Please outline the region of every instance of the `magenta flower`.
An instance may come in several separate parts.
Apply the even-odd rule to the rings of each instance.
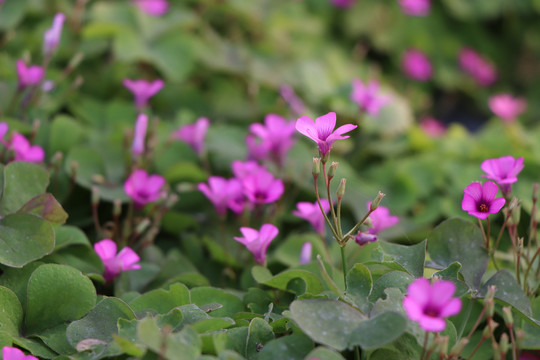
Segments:
[[[279,232],[278,228],[272,224],[263,224],[259,231],[251,228],[245,227],[240,228],[243,237],[234,237],[235,240],[245,245],[248,250],[254,255],[254,258],[257,263],[264,265],[266,261],[266,253],[269,245],[278,234]]]
[[[505,205],[505,198],[495,198],[498,191],[498,187],[493,181],[486,181],[483,185],[478,182],[474,182],[468,185],[464,190],[464,196],[462,202],[462,209],[471,215],[481,219],[486,219],[490,214],[494,214],[500,211],[500,209]]]
[[[146,135],[148,124],[148,116],[143,113],[139,114],[135,125],[132,146],[132,152],[134,156],[139,156],[144,153],[145,147],[145,143]]]
[[[446,134],[447,130],[446,126],[442,122],[432,117],[424,117],[419,124],[420,128],[429,136],[433,138],[437,138],[441,137]]]
[[[169,4],[167,0],[133,0],[134,4],[139,8],[139,10],[151,16],[156,16],[156,17],[164,15],[169,10]]]
[[[522,114],[526,110],[527,102],[523,99],[514,97],[510,94],[503,93],[491,96],[489,100],[489,107],[493,113],[507,123],[514,122],[518,116]]]
[[[327,114],[316,118],[315,122],[310,118],[306,116],[299,118],[296,123],[296,130],[316,142],[318,145],[320,156],[324,159],[331,149],[334,141],[348,138],[350,136],[342,136],[342,134],[349,132],[356,128],[358,126],[350,124],[344,125],[334,130],[336,123],[336,115],[333,111]]]
[[[308,264],[311,260],[312,252],[312,245],[310,241],[304,243],[301,249],[299,260],[299,264],[302,265]]]
[[[194,151],[201,155],[204,151],[204,142],[209,125],[209,121],[206,117],[202,117],[197,119],[195,123],[183,125],[180,129],[176,131],[173,135],[176,139],[183,141],[192,147]]]
[[[0,122],[0,143],[6,145],[4,138],[7,133],[9,129],[9,125],[5,122]]]
[[[222,177],[212,176],[208,180],[208,184],[204,183],[199,183],[198,188],[212,203],[216,209],[217,213],[223,217],[226,213],[227,207],[237,214],[242,213],[244,208],[244,199],[242,186],[239,180],[235,178],[230,179],[226,179]]]
[[[408,49],[405,53],[402,59],[402,68],[405,74],[411,79],[423,82],[427,81],[431,78],[433,73],[433,69],[430,61],[426,54],[421,51],[414,49]]]
[[[22,89],[26,87],[39,84],[42,80],[45,74],[45,70],[41,67],[36,65],[27,67],[24,61],[19,59],[16,63],[17,72],[19,83],[19,89]]]
[[[275,178],[272,173],[268,172],[265,168],[263,168],[241,179],[244,193],[249,201],[254,204],[265,204],[275,202],[280,198],[284,191],[284,185],[281,179]]]
[[[501,191],[506,194],[511,192],[511,184],[517,181],[517,175],[520,173],[524,166],[524,159],[520,158],[516,159],[510,155],[493,159],[488,159],[482,162],[481,169],[487,174],[483,177],[493,180],[501,186]]]
[[[158,79],[151,82],[148,82],[144,80],[136,80],[124,79],[123,84],[125,87],[133,93],[136,107],[140,110],[148,105],[148,100],[156,94],[163,88],[164,84],[163,80]]]
[[[493,84],[497,79],[497,73],[495,68],[492,63],[470,48],[467,47],[462,49],[459,55],[459,62],[462,69],[475,79],[480,86],[488,86]]]
[[[29,141],[22,135],[18,133],[13,133],[11,140],[8,144],[7,148],[14,152],[14,161],[23,161],[27,162],[38,163],[43,162],[45,155],[44,150],[38,145],[31,145]]]
[[[8,346],[4,346],[2,349],[3,359],[6,360],[37,360],[39,359],[31,355],[25,355],[23,351],[17,348]]]
[[[124,191],[135,203],[136,207],[140,208],[145,205],[157,201],[164,193],[163,187],[165,184],[165,179],[159,175],[149,175],[145,170],[139,169],[134,171],[124,183]]]
[[[274,114],[268,114],[265,118],[265,124],[254,123],[250,125],[250,132],[257,137],[259,141],[258,144],[253,138],[249,137],[246,139],[252,158],[259,159],[271,159],[279,166],[283,166],[288,152],[294,144],[293,136],[295,131],[295,123],[287,121],[281,116]]]
[[[400,218],[399,217],[390,215],[390,210],[383,206],[379,205],[376,210],[373,211],[369,216],[371,222],[371,226],[368,230],[368,233],[374,235],[378,234],[382,231],[395,225],[399,222]],[[371,205],[371,201],[366,204],[369,211]]]
[[[232,170],[234,175],[237,179],[242,180],[251,175],[255,174],[259,172],[266,171],[266,167],[263,165],[261,165],[254,161],[247,161],[243,162],[243,161],[236,160],[232,162]]]
[[[377,235],[369,233],[367,233],[359,231],[355,236],[354,238],[356,243],[361,246],[365,245],[372,242],[376,242],[378,238],[377,239]]]
[[[305,112],[305,106],[301,99],[297,96],[292,88],[288,85],[282,85],[280,88],[280,94],[285,101],[289,106],[293,113],[299,116]]]
[[[308,221],[320,235],[324,235],[325,231],[325,220],[317,201],[313,203],[307,202],[301,202],[297,203],[297,209],[292,212],[292,214]],[[321,204],[325,213],[327,213],[330,209],[330,205],[328,199],[321,199]]]
[[[95,251],[101,259],[105,267],[104,277],[107,282],[112,282],[116,276],[125,271],[140,269],[142,267],[136,263],[140,260],[139,256],[129,247],[124,247],[117,255],[117,246],[115,242],[109,239],[105,239],[94,244]]]
[[[439,332],[445,329],[446,325],[445,318],[456,315],[460,312],[462,304],[461,299],[453,297],[456,289],[455,284],[450,281],[442,280],[437,280],[430,284],[429,280],[422,278],[418,278],[408,286],[407,293],[403,300],[403,306],[409,319],[419,323],[419,325],[424,331]]]
[[[51,56],[55,52],[59,45],[60,40],[63,26],[65,19],[65,15],[62,13],[57,13],[54,18],[53,23],[51,28],[47,30],[44,34],[43,51],[46,56]]]
[[[428,15],[430,11],[430,0],[398,0],[398,2],[401,6],[403,13],[410,16],[416,16],[420,17]]]
[[[352,92],[350,97],[352,101],[356,102],[359,106],[362,111],[366,111],[368,113],[372,116],[377,116],[380,110],[380,108],[386,105],[390,102],[390,98],[388,96],[380,95],[379,92],[379,83],[375,80],[371,80],[367,86],[359,79],[355,79],[352,83]]]
[[[356,0],[331,0],[332,3],[337,7],[345,8],[350,7],[354,4]]]

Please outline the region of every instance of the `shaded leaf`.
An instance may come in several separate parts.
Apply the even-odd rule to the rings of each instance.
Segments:
[[[38,216],[51,223],[57,225],[61,225],[65,223],[68,217],[68,215],[52,194],[47,193],[39,195],[31,199],[20,208],[16,213],[25,213],[34,215]]]

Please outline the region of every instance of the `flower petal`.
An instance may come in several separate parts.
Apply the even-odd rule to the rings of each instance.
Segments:
[[[482,185],[482,189],[483,199],[486,201],[491,201],[496,198],[495,197],[499,189],[497,185],[493,182],[491,181],[487,181]]]
[[[461,311],[462,303],[461,299],[459,298],[454,298],[445,304],[440,314],[441,317],[446,317],[453,316],[457,314]]]
[[[105,260],[110,259],[115,257],[117,252],[117,246],[115,242],[110,239],[104,239],[94,244],[94,248],[99,257],[103,260]]]
[[[313,121],[313,120],[306,116],[303,116],[297,120],[295,127],[297,131],[313,140],[313,141],[318,142],[319,138],[317,130]]]

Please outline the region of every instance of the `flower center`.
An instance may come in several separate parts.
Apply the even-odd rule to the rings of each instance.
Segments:
[[[489,211],[489,206],[484,203],[483,203],[479,205],[479,211],[485,213]]]

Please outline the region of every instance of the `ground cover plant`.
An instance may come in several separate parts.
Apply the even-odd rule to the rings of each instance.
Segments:
[[[143,0],[0,0],[0,345],[3,359],[444,359],[540,359],[540,244],[538,239],[540,158],[537,97],[539,4],[535,1],[409,0],[187,1]]]

